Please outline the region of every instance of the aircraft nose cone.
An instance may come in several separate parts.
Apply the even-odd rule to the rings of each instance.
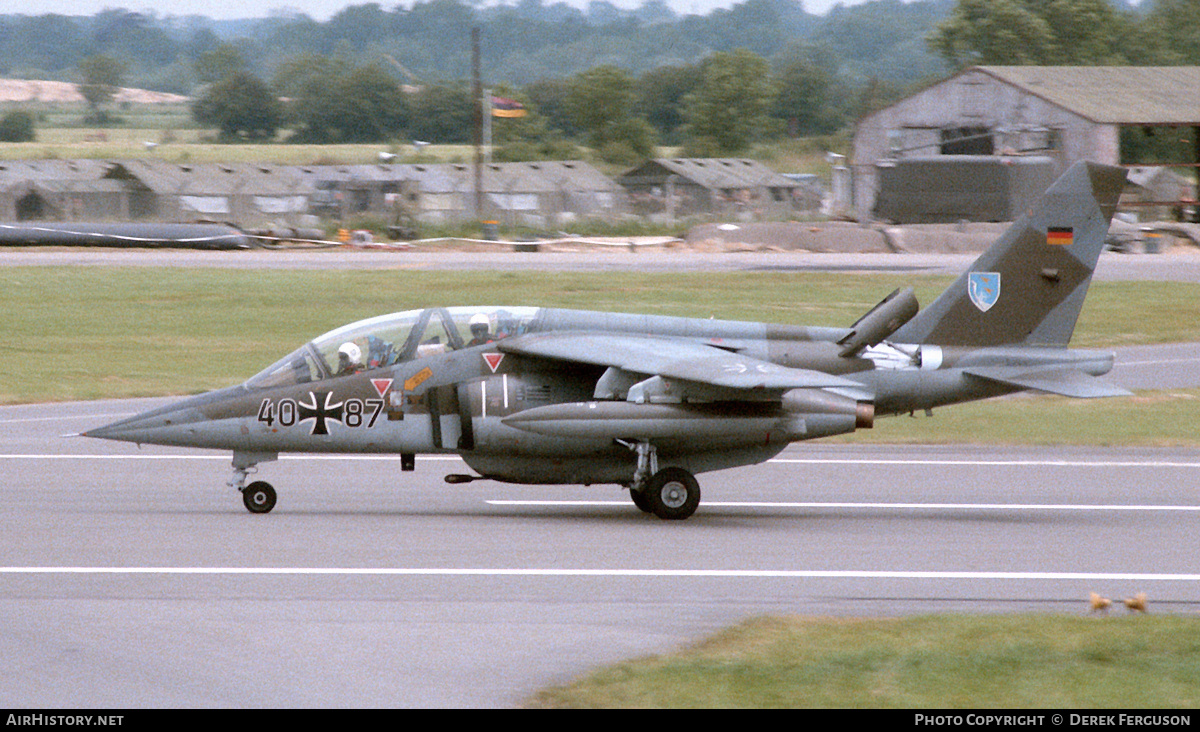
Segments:
[[[165,428],[170,428],[186,421],[187,408],[175,404],[167,407],[150,411],[83,432],[83,436],[102,439],[141,443],[153,442],[152,434]]]
[[[118,436],[124,432],[121,428],[123,422],[116,422],[111,424],[82,432],[82,436],[94,438],[115,440],[122,439]]]
[[[202,423],[208,420],[205,411],[227,399],[235,398],[244,393],[243,387],[234,387],[183,399],[82,433],[86,437],[131,442],[140,444],[191,445],[196,441],[196,433]]]

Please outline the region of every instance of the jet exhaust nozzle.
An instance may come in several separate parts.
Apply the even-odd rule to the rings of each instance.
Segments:
[[[784,410],[791,414],[802,415],[830,415],[853,416],[855,420],[855,428],[872,428],[874,419],[874,403],[859,400],[822,390],[810,389],[796,389],[785,393],[782,400]]]
[[[856,409],[856,429],[872,429],[875,416],[875,411],[874,404],[870,402],[858,402]]]
[[[796,389],[785,393],[782,400],[783,410],[792,415],[796,429],[792,439],[809,439],[847,433],[873,427],[874,417],[874,403],[860,400],[818,389]]]

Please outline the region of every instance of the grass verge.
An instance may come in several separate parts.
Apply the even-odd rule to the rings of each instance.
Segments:
[[[396,269],[319,271],[166,268],[15,267],[0,269],[0,335],[7,347],[0,350],[0,404],[192,393],[238,383],[312,337],[345,323],[378,314],[432,305],[533,303],[548,306],[818,325],[849,325],[893,288],[912,282],[922,303],[927,303],[950,282],[947,277],[808,273],[653,273],[443,272],[408,270],[399,254]],[[1045,397],[998,400],[938,410],[935,419],[881,419],[876,429],[840,439],[892,442],[978,441],[1043,444],[1197,445],[1200,439],[1191,428],[1198,391],[1183,390],[1107,400],[1074,400]],[[1200,286],[1166,282],[1096,283],[1083,312],[1073,346],[1090,347],[1200,340]]]
[[[1080,399],[1043,395],[1025,395],[974,402],[936,409],[932,418],[918,414],[877,419],[873,429],[825,439],[826,443],[885,444],[944,444],[1075,445],[1145,447],[1200,447],[1200,438],[1195,427],[1195,416],[1200,409],[1200,389],[1143,391],[1130,397],[1107,399]]]
[[[757,618],[739,624],[678,653],[623,662],[598,671],[568,685],[541,691],[527,706],[551,708],[910,708],[922,709],[1003,708],[1069,709],[1074,708],[1194,708],[1200,701],[1200,618],[1176,616],[1077,617],[1060,615],[933,615],[893,619],[817,619],[786,617]]]
[[[0,329],[6,348],[0,350],[0,368],[6,375],[0,388],[0,403],[48,401],[188,393],[238,383],[309,339],[348,322],[383,313],[436,305],[473,304],[521,304],[798,323],[848,325],[895,286],[883,279],[782,274],[570,274],[535,272],[429,272],[404,269],[403,255],[396,256],[397,269],[320,271],[166,268],[17,267],[0,269],[0,306],[5,314]]]

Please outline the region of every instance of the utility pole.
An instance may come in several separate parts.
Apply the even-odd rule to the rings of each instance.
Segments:
[[[483,210],[482,202],[483,132],[483,95],[481,75],[480,48],[480,27],[473,27],[471,32],[473,92],[474,104],[474,147],[475,151],[474,160],[474,216],[477,221],[481,218]]]

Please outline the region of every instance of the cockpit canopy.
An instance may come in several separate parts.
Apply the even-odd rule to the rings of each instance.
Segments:
[[[526,332],[537,313],[538,307],[452,307],[404,311],[352,323],[325,334],[308,343],[245,382],[248,389],[259,389],[293,385],[382,368],[454,350],[482,345]]]

